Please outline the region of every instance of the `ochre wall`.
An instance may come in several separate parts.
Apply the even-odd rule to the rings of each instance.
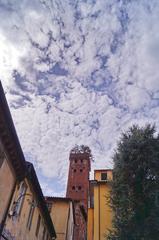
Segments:
[[[53,221],[57,237],[56,239],[59,240],[65,240],[66,238],[67,232],[67,228],[69,213],[69,202],[64,201],[60,201],[56,200],[51,203],[53,203],[52,206],[50,214]]]
[[[16,180],[13,174],[12,170],[8,164],[7,160],[5,159],[0,169],[0,224],[5,213],[9,200],[10,196],[11,196],[12,190]]]
[[[112,218],[113,214],[108,202],[110,194],[111,187],[110,183],[112,179],[112,171],[110,170],[99,170],[95,171],[95,179],[97,180],[94,184],[94,208],[89,208],[88,211],[88,227],[87,240],[106,240],[106,237],[108,233],[108,230],[112,228]],[[108,181],[101,181],[101,172],[107,172]],[[92,228],[93,230],[93,235],[92,232]]]
[[[89,208],[88,211],[88,215],[87,230],[87,239],[90,240],[94,240],[93,236],[94,238],[94,209],[93,208]]]
[[[94,188],[94,240],[105,240],[105,235],[110,228],[111,230],[112,224],[112,212],[107,201],[107,197],[109,196],[110,192],[110,188],[109,184],[105,183],[98,183]]]
[[[110,181],[111,181],[113,177],[112,172],[112,170],[106,170],[102,169],[104,170],[95,170],[94,173],[94,179],[98,181],[101,181],[101,173],[107,173],[107,180]]]
[[[10,232],[12,236],[14,236],[16,240],[43,240],[43,232],[44,226],[46,226],[42,215],[37,203],[35,203],[34,213],[33,215],[32,222],[30,230],[28,229],[27,224],[30,209],[30,205],[31,203],[33,198],[36,199],[36,198],[33,191],[29,184],[29,183],[25,178],[25,182],[27,186],[27,190],[26,193],[22,207],[20,214],[21,215],[10,217],[8,216],[6,223],[6,229]],[[36,232],[37,222],[39,214],[41,215],[41,223],[40,225],[38,237],[36,237],[35,232]],[[16,189],[11,206],[11,210],[13,207],[13,201],[16,201],[18,198],[19,190],[19,186],[17,185]]]

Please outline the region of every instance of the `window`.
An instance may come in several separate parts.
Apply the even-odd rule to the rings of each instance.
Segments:
[[[78,186],[78,190],[81,190],[81,186]]]
[[[34,211],[35,207],[33,204],[33,202],[29,203],[31,204],[30,207],[28,218],[27,225],[27,227],[30,231],[31,227],[33,216]]]
[[[101,173],[101,179],[102,181],[106,181],[107,179],[107,173]]]
[[[1,149],[1,145],[0,148],[0,169],[4,161],[5,156],[3,150]]]
[[[41,216],[39,214],[38,218],[36,230],[36,233],[35,233],[37,237],[38,235],[41,221]]]
[[[74,172],[76,172],[76,169],[74,169]]]
[[[83,159],[81,159],[81,163],[83,163]]]
[[[43,235],[42,239],[44,240],[45,238],[46,233],[46,229],[44,225],[43,231]]]
[[[77,163],[77,159],[73,160],[76,162],[74,163]]]
[[[20,188],[18,198],[16,202],[15,203],[15,211],[16,215],[20,215],[22,207],[24,200],[27,187],[25,183],[23,182],[20,186]]]
[[[80,172],[83,172],[83,169],[80,169]]]
[[[47,202],[46,204],[49,212],[51,212],[52,204],[52,202]]]
[[[72,190],[75,190],[75,186],[72,186]]]

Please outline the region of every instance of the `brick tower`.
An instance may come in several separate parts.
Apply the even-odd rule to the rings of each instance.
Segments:
[[[86,146],[81,145],[83,146],[77,146],[71,150],[69,160],[70,160],[69,173],[67,186],[67,190],[66,197],[70,198],[74,201],[75,211],[75,220],[76,224],[74,232],[74,240],[84,240],[86,239],[87,225],[87,212],[88,206],[89,184],[89,174],[91,166],[91,153],[90,149]]]

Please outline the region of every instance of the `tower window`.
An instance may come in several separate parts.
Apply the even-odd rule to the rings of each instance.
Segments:
[[[83,159],[81,159],[81,163],[83,163]]]
[[[75,172],[76,172],[76,169],[72,170]]]
[[[81,190],[81,186],[78,186],[78,190]]]
[[[102,181],[106,181],[107,179],[107,173],[101,173],[101,179]]]
[[[75,190],[75,186],[72,186],[72,190]]]
[[[83,169],[80,169],[80,172],[83,172]]]
[[[73,160],[76,162],[74,163],[77,163],[77,159]]]

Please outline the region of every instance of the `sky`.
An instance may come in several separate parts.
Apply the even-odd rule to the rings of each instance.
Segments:
[[[127,130],[133,123],[143,127],[146,123],[156,124],[157,131],[159,128],[159,0],[153,0],[29,0],[0,0],[0,79],[3,85],[18,135],[26,160],[32,162],[36,169],[44,194],[55,196],[65,196],[69,163],[69,152],[76,145],[84,144],[89,146],[93,155],[92,170],[100,168],[109,168],[113,166],[112,157],[122,132]]]

